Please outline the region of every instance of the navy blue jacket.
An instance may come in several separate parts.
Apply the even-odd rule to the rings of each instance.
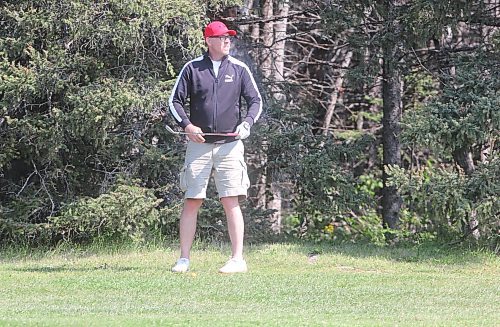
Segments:
[[[242,121],[246,121],[252,126],[262,113],[262,99],[254,79],[247,65],[229,55],[223,58],[217,76],[215,76],[211,59],[206,54],[185,64],[178,77],[169,100],[170,111],[179,126],[184,128],[191,123],[201,128],[203,132],[214,132],[221,133],[234,132],[236,128]],[[235,141],[234,138],[205,136],[206,143]],[[246,117],[242,117],[241,108],[242,98],[246,101],[247,107]],[[186,113],[186,105],[189,98],[189,118]]]

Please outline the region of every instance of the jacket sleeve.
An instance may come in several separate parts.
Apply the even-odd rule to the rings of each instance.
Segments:
[[[169,106],[170,112],[179,126],[183,128],[187,127],[191,123],[185,111],[184,107],[190,93],[189,91],[189,87],[191,83],[190,72],[188,68],[188,62],[182,69],[176,81],[170,97],[169,98]]]
[[[247,104],[248,109],[247,114],[244,121],[248,122],[251,126],[258,120],[262,112],[262,98],[256,84],[255,80],[252,75],[248,67],[246,65],[242,75],[242,91],[241,93]]]

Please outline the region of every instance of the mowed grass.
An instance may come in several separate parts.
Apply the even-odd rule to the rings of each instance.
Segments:
[[[246,247],[246,256],[250,271],[246,274],[221,275],[217,271],[227,258],[229,250],[226,246],[217,247],[199,243],[192,253],[192,271],[186,274],[173,274],[168,270],[178,255],[175,247],[160,247],[60,248],[49,252],[8,250],[1,251],[0,272],[0,325],[15,326],[35,325],[40,326],[148,326],[152,325],[177,326],[500,326],[500,260],[493,254],[486,251],[453,250],[434,247],[420,248],[382,248],[361,245],[317,246],[305,244],[270,244]]]

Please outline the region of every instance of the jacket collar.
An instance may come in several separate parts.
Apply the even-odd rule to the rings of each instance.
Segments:
[[[204,54],[205,60],[211,61],[211,59],[207,50]],[[228,59],[229,55],[224,56],[221,60],[221,62],[225,62]]]

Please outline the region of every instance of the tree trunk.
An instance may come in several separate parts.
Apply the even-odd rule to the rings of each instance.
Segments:
[[[455,162],[463,169],[466,175],[470,175],[474,172],[475,168],[474,163],[472,156],[472,152],[469,149],[465,148],[460,148],[455,150],[453,154]]]
[[[283,83],[285,79],[284,76],[284,67],[285,45],[287,33],[287,17],[289,10],[289,0],[285,0],[279,3],[278,11],[278,16],[283,18],[277,21],[274,25],[275,39],[272,48],[274,66],[273,73],[274,76],[273,81],[273,96],[277,102],[281,102],[285,100],[285,95],[282,88]]]
[[[282,193],[280,183],[279,181],[273,181],[272,179],[276,177],[276,175],[272,173],[271,178],[271,182],[269,187],[271,192],[272,196],[268,204],[268,208],[275,210],[271,218],[271,227],[272,231],[276,233],[280,233],[282,228]]]
[[[289,0],[280,1],[275,9],[273,0],[264,0],[262,4],[262,14],[264,22],[262,25],[261,36],[262,42],[264,47],[261,54],[261,70],[266,82],[270,83],[269,90],[271,94],[271,100],[273,105],[280,106],[284,111],[286,102],[286,95],[282,88],[284,80],[284,66],[285,44],[287,33],[287,18],[289,7]],[[262,198],[257,202],[262,203],[266,203],[266,208],[275,210],[273,214],[270,218],[272,226],[274,232],[280,232],[281,228],[282,206],[282,198],[280,181],[278,177],[277,172],[270,169],[265,169],[265,175],[261,175],[261,183],[266,185],[267,192],[259,192]],[[273,19],[275,11],[283,19],[275,21]]]
[[[249,17],[252,10],[253,10],[254,4],[254,0],[244,0],[242,5],[240,8],[240,13],[242,17]],[[244,34],[250,34],[252,30],[250,24],[243,24],[239,26],[239,27],[243,35]]]
[[[261,56],[261,67],[262,73],[268,82],[272,75],[272,70],[273,58],[272,48],[274,40],[274,21],[272,20],[273,14],[273,0],[264,0],[262,7],[263,20],[264,20],[261,37],[262,41],[264,47]]]
[[[402,109],[402,78],[398,60],[401,55],[401,50],[402,46],[400,42],[401,25],[397,19],[397,14],[399,2],[390,0],[385,2],[387,13],[387,39],[383,45],[383,117],[382,121],[383,127],[382,137],[383,149],[383,163],[384,167],[382,197],[382,213],[384,225],[392,229],[399,229],[399,218],[402,201],[401,197],[395,187],[387,185],[388,176],[385,168],[389,165],[401,166],[400,124]]]
[[[455,150],[453,154],[455,162],[463,169],[466,175],[470,175],[474,172],[475,168],[472,153],[468,148],[464,147]],[[469,214],[468,222],[463,222],[463,232],[466,234],[471,233],[474,239],[478,240],[480,237],[480,233],[477,226],[479,225],[477,218],[477,211],[473,208]]]
[[[339,94],[344,82],[345,70],[341,69],[338,76],[335,80],[335,84],[334,89],[331,94],[328,104],[327,110],[323,125],[323,135],[327,135],[331,122],[331,121],[338,98]],[[342,68],[346,68],[350,65],[353,54],[353,51],[346,51],[342,64]]]
[[[271,21],[273,14],[273,0],[264,0],[261,6],[262,14],[262,18],[266,23],[262,23],[262,27],[257,29],[259,37],[264,47],[260,50],[260,68],[265,82],[268,82],[272,75],[272,54],[271,49],[273,42],[273,21]],[[261,160],[262,168],[258,181],[257,202],[258,206],[267,209],[269,208],[268,189],[269,182],[271,178],[270,171],[266,166],[268,159],[268,155],[267,150],[270,146],[265,146],[270,141],[265,137],[262,142],[263,146],[266,150],[262,154]],[[257,35],[254,28],[253,38]],[[273,217],[270,218],[272,221]]]
[[[271,92],[276,104],[280,106],[282,110],[286,110],[286,96],[283,90],[284,74],[284,66],[285,44],[287,33],[287,18],[282,18],[274,24],[274,38],[271,51],[272,55],[272,85]],[[276,171],[272,171],[270,178],[270,189],[271,199],[268,206],[271,209],[275,210],[271,218],[273,231],[277,233],[281,233],[282,223],[282,188]],[[289,9],[289,4],[288,0],[279,2],[277,10],[278,17],[287,17]]]

